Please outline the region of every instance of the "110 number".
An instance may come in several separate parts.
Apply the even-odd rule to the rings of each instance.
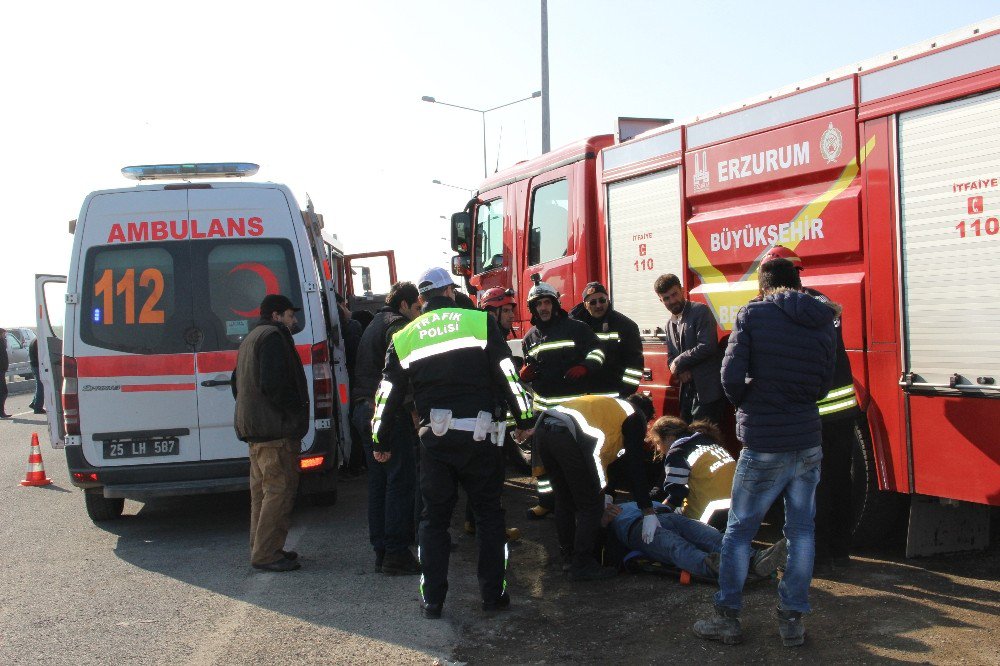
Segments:
[[[100,278],[95,284],[94,296],[103,299],[104,325],[111,325],[115,323],[114,310],[114,296],[124,296],[124,324],[136,324],[136,308],[135,304],[136,290],[135,269],[126,269],[121,279],[115,285],[112,269],[105,269]],[[138,324],[163,324],[165,320],[164,310],[155,308],[164,292],[164,280],[162,272],[155,268],[147,268],[140,274],[138,282],[140,287],[151,287],[152,290],[138,315]]]
[[[637,272],[653,270],[654,262],[652,257],[648,257],[634,261],[634,267]]]
[[[960,237],[964,238],[968,236],[980,236],[984,233],[987,235],[997,235],[1000,231],[1000,219],[991,216],[984,221],[978,217],[967,225],[965,220],[960,221],[955,227],[960,233]]]

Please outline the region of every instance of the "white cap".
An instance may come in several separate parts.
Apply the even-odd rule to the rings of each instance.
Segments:
[[[444,268],[434,267],[424,272],[421,277],[417,285],[419,294],[422,294],[434,289],[450,286],[456,286],[450,274]]]

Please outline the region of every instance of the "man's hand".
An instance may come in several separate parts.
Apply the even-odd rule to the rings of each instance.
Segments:
[[[386,463],[390,460],[392,455],[391,452],[385,451],[374,451],[373,456],[376,461],[380,463]]]
[[[659,526],[659,522],[655,514],[651,514],[644,515],[642,522],[642,530],[641,534],[643,543],[650,544],[653,540],[656,531]]]
[[[675,360],[670,362],[669,366],[669,370],[672,376],[677,374],[677,360],[675,359]]]
[[[602,527],[605,527],[613,521],[615,517],[619,515],[622,511],[621,507],[619,505],[611,503],[612,504],[606,504],[601,520]]]
[[[520,380],[524,382],[531,382],[537,377],[537,366],[532,363],[527,363],[520,369],[519,376]]]
[[[565,374],[563,378],[570,380],[580,380],[588,374],[588,369],[583,364],[572,366]]]
[[[513,439],[517,444],[521,444],[531,437],[532,437],[534,432],[534,428],[528,429],[524,429],[516,428],[513,433]]]

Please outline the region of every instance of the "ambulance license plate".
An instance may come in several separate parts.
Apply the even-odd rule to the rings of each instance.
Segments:
[[[104,452],[104,459],[111,459],[179,455],[179,440],[175,437],[157,438],[130,440],[112,440],[103,442]]]

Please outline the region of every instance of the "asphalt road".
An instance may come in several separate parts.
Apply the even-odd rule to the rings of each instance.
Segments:
[[[10,397],[7,410],[16,418],[0,424],[0,501],[6,517],[0,524],[0,541],[6,545],[0,592],[0,664],[72,664],[429,663],[449,653],[457,638],[452,623],[424,621],[417,612],[417,578],[375,575],[366,539],[364,479],[343,483],[337,507],[298,509],[288,545],[301,553],[302,570],[283,574],[255,572],[248,566],[248,497],[247,493],[162,500],[145,504],[127,501],[123,519],[96,526],[86,515],[81,492],[69,484],[64,455],[48,445],[44,418],[27,409],[30,393]],[[32,432],[39,432],[46,471],[54,484],[44,487],[21,488]],[[465,600],[463,611],[477,616],[473,573],[455,578],[452,597]]]

